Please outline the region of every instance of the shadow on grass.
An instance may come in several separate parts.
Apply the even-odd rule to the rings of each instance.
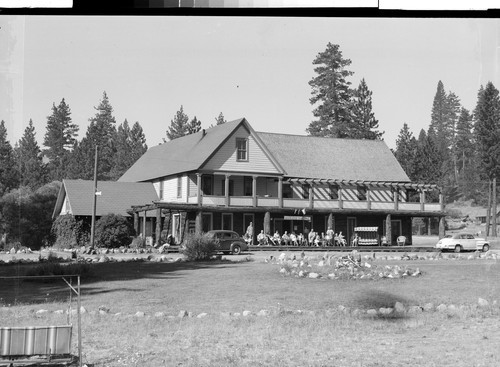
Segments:
[[[379,310],[381,308],[394,308],[396,302],[399,302],[406,306],[409,304],[409,300],[403,297],[384,291],[373,289],[375,290],[365,290],[361,295],[357,297],[356,302],[358,308],[366,310],[371,309]],[[384,314],[378,313],[375,317],[382,320],[393,321],[399,320],[401,319],[405,319],[409,317],[407,313],[401,313],[393,312],[389,314]]]
[[[123,287],[123,282],[152,279],[176,279],[186,276],[185,272],[195,271],[202,269],[215,269],[231,268],[248,262],[215,261],[200,262],[165,262],[161,263],[144,261],[145,262],[122,262],[90,264],[91,268],[90,272],[81,278],[81,287],[83,295],[96,295],[122,291],[139,292],[147,288],[147,283],[138,283],[143,287]],[[31,279],[0,279],[0,305],[33,304],[55,302],[69,299],[70,289],[63,280],[59,278],[50,280],[44,279],[35,280]],[[0,266],[0,277],[7,276],[23,276],[32,265]],[[120,282],[121,287],[92,287],[93,283]],[[72,284],[76,289],[76,278],[72,278]]]

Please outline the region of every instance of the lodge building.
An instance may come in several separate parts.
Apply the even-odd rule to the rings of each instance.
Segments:
[[[119,179],[117,183],[148,183],[153,186],[158,198],[140,205],[134,203],[127,212],[133,217],[137,233],[152,235],[158,243],[161,231],[167,231],[180,243],[188,232],[205,232],[212,229],[231,229],[242,235],[251,221],[254,226],[254,233],[294,232],[301,233],[311,229],[319,233],[326,232],[330,226],[336,233],[342,232],[349,244],[356,227],[375,227],[378,239],[385,235],[389,244],[395,244],[396,238],[402,234],[411,245],[412,217],[439,218],[440,236],[444,234],[444,209],[441,189],[436,185],[411,182],[385,143],[379,140],[340,139],[257,132],[251,126],[246,119],[242,118],[173,140],[151,148]]]

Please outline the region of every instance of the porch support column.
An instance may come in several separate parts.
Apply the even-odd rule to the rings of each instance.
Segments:
[[[188,173],[186,176],[186,203],[189,203],[190,191],[190,178]]]
[[[198,206],[201,206],[202,204],[202,192],[201,188],[202,184],[202,175],[201,173],[197,173],[197,198]]]
[[[420,209],[421,211],[425,211],[425,191],[422,189],[420,192]]]
[[[386,219],[386,234],[387,242],[389,246],[392,246],[392,230],[391,215],[389,214],[387,214]]]
[[[256,194],[257,187],[257,176],[252,176],[252,199],[253,207],[256,207],[257,205],[257,192]]]
[[[135,235],[138,236],[140,232],[139,218],[139,214],[138,212],[134,212],[133,214],[134,224]]]
[[[399,210],[399,190],[396,188],[393,194],[394,202],[394,210]]]
[[[439,222],[439,239],[443,238],[445,235],[445,219],[444,217],[440,217]]]
[[[229,201],[229,181],[230,175],[226,174],[225,177],[225,206],[228,207],[229,207],[230,202]]]
[[[263,227],[264,231],[265,234],[270,235],[271,229],[271,227],[270,212],[265,212],[264,219],[264,223]]]
[[[162,209],[160,208],[159,207],[156,211],[156,219],[155,238],[155,244],[159,246],[160,245],[162,222],[161,224],[162,218]]]
[[[146,224],[147,212],[146,209],[143,213],[143,229],[142,236],[143,234],[142,238],[146,238]]]
[[[332,228],[333,231],[334,219],[333,213],[329,213],[327,221],[327,229],[330,228]]]
[[[370,188],[367,188],[366,192],[367,200],[367,210],[371,210],[371,192]]]
[[[442,192],[443,191],[439,191],[439,198],[440,210],[443,211],[444,211],[444,196]]]
[[[283,208],[283,179],[284,178],[280,177],[278,179],[278,193],[279,207],[282,208]]]
[[[342,186],[339,185],[338,190],[338,205],[339,209],[343,209],[343,191]]]
[[[203,226],[202,216],[202,212],[203,211],[199,210],[196,212],[195,225],[195,233],[198,234],[202,234]]]
[[[428,225],[427,227],[429,237],[432,233],[432,217],[428,217],[427,220],[427,225]]]
[[[309,200],[309,209],[313,209],[313,196],[314,192],[313,188],[313,184],[312,182],[309,186],[308,190]]]

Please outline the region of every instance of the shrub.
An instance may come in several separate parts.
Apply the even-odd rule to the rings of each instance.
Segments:
[[[146,246],[146,239],[140,236],[136,237],[134,237],[131,242],[130,247],[136,249],[141,248],[145,248]]]
[[[95,242],[97,247],[116,248],[130,245],[131,237],[134,233],[133,225],[122,215],[108,214],[99,219],[96,224],[95,231]]]
[[[82,220],[77,221],[72,215],[67,214],[57,217],[52,226],[52,232],[55,238],[54,248],[74,248],[83,246],[89,242],[90,234],[90,227],[88,223]]]
[[[213,253],[216,252],[218,246],[214,239],[209,237],[205,235],[195,234],[190,234],[185,240],[183,245],[180,249],[181,253],[186,256],[188,261],[197,261],[208,260]]]

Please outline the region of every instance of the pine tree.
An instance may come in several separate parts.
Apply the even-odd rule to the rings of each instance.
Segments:
[[[12,189],[18,187],[19,181],[19,177],[18,173],[13,149],[7,137],[7,131],[4,120],[0,120],[0,125],[0,194],[0,198],[6,193]]]
[[[354,73],[346,68],[351,64],[351,60],[343,58],[339,45],[328,43],[326,50],[318,54],[312,64],[317,65],[314,70],[317,75],[308,84],[312,87],[312,98],[310,98],[310,103],[316,106],[313,113],[317,120],[311,122],[307,130],[308,134],[314,136],[337,137],[350,137],[351,113],[351,100],[352,92],[350,88],[351,83],[346,79]]]
[[[65,176],[65,164],[68,159],[69,150],[74,144],[76,140],[76,136],[79,129],[77,125],[72,123],[71,115],[71,111],[64,98],[57,107],[54,102],[52,109],[52,114],[47,117],[46,133],[44,137],[44,146],[48,148],[43,151],[49,159],[48,169],[51,180],[62,180]]]
[[[415,171],[414,181],[421,182],[439,184],[442,176],[440,171],[441,167],[441,159],[438,148],[436,146],[434,140],[426,134],[425,130],[421,129],[417,143],[417,148],[415,156]]]
[[[135,122],[131,129],[127,120],[125,119],[123,123],[118,126],[115,141],[116,152],[114,165],[111,174],[111,179],[117,179],[121,177],[147,150],[146,140],[142,128],[138,122]]]
[[[188,124],[189,118],[184,112],[182,104],[180,108],[176,113],[176,114],[171,122],[171,124],[166,132],[167,138],[170,140],[172,140],[189,134],[188,129]]]
[[[16,158],[20,176],[20,185],[29,187],[33,191],[44,185],[47,181],[47,177],[46,166],[43,162],[43,158],[41,150],[37,143],[35,135],[36,135],[32,120],[30,119],[29,123],[25,130],[22,138],[20,139],[18,148],[16,150]]]
[[[112,167],[114,162],[116,150],[113,142],[116,134],[115,119],[113,115],[113,109],[109,102],[106,92],[104,92],[103,97],[98,106],[93,108],[97,111],[95,116],[89,119],[90,123],[85,136],[77,146],[78,151],[74,151],[71,157],[71,176],[77,173],[81,179],[93,179],[94,174],[95,148],[97,144],[98,150],[98,180],[110,180]]]
[[[396,141],[396,149],[394,153],[396,158],[404,170],[411,180],[415,179],[416,174],[415,165],[415,159],[417,151],[417,141],[413,135],[408,126],[405,122],[400,132]]]
[[[190,134],[195,133],[201,130],[201,121],[197,120],[196,115],[189,123],[187,126],[187,134]]]
[[[364,77],[360,83],[357,89],[354,89],[352,109],[352,128],[350,134],[350,138],[363,139],[369,139],[371,140],[380,139],[384,133],[377,130],[379,126],[378,121],[375,117],[372,108],[372,91],[369,90]]]
[[[217,118],[215,118],[216,122],[216,125],[220,125],[225,123],[228,121],[226,121],[222,112],[221,111]]]
[[[468,110],[462,107],[456,126],[455,153],[455,160],[456,160],[459,172],[463,172],[466,168],[466,166],[470,166],[471,159],[472,159],[475,152],[473,131],[473,127],[472,116]]]

